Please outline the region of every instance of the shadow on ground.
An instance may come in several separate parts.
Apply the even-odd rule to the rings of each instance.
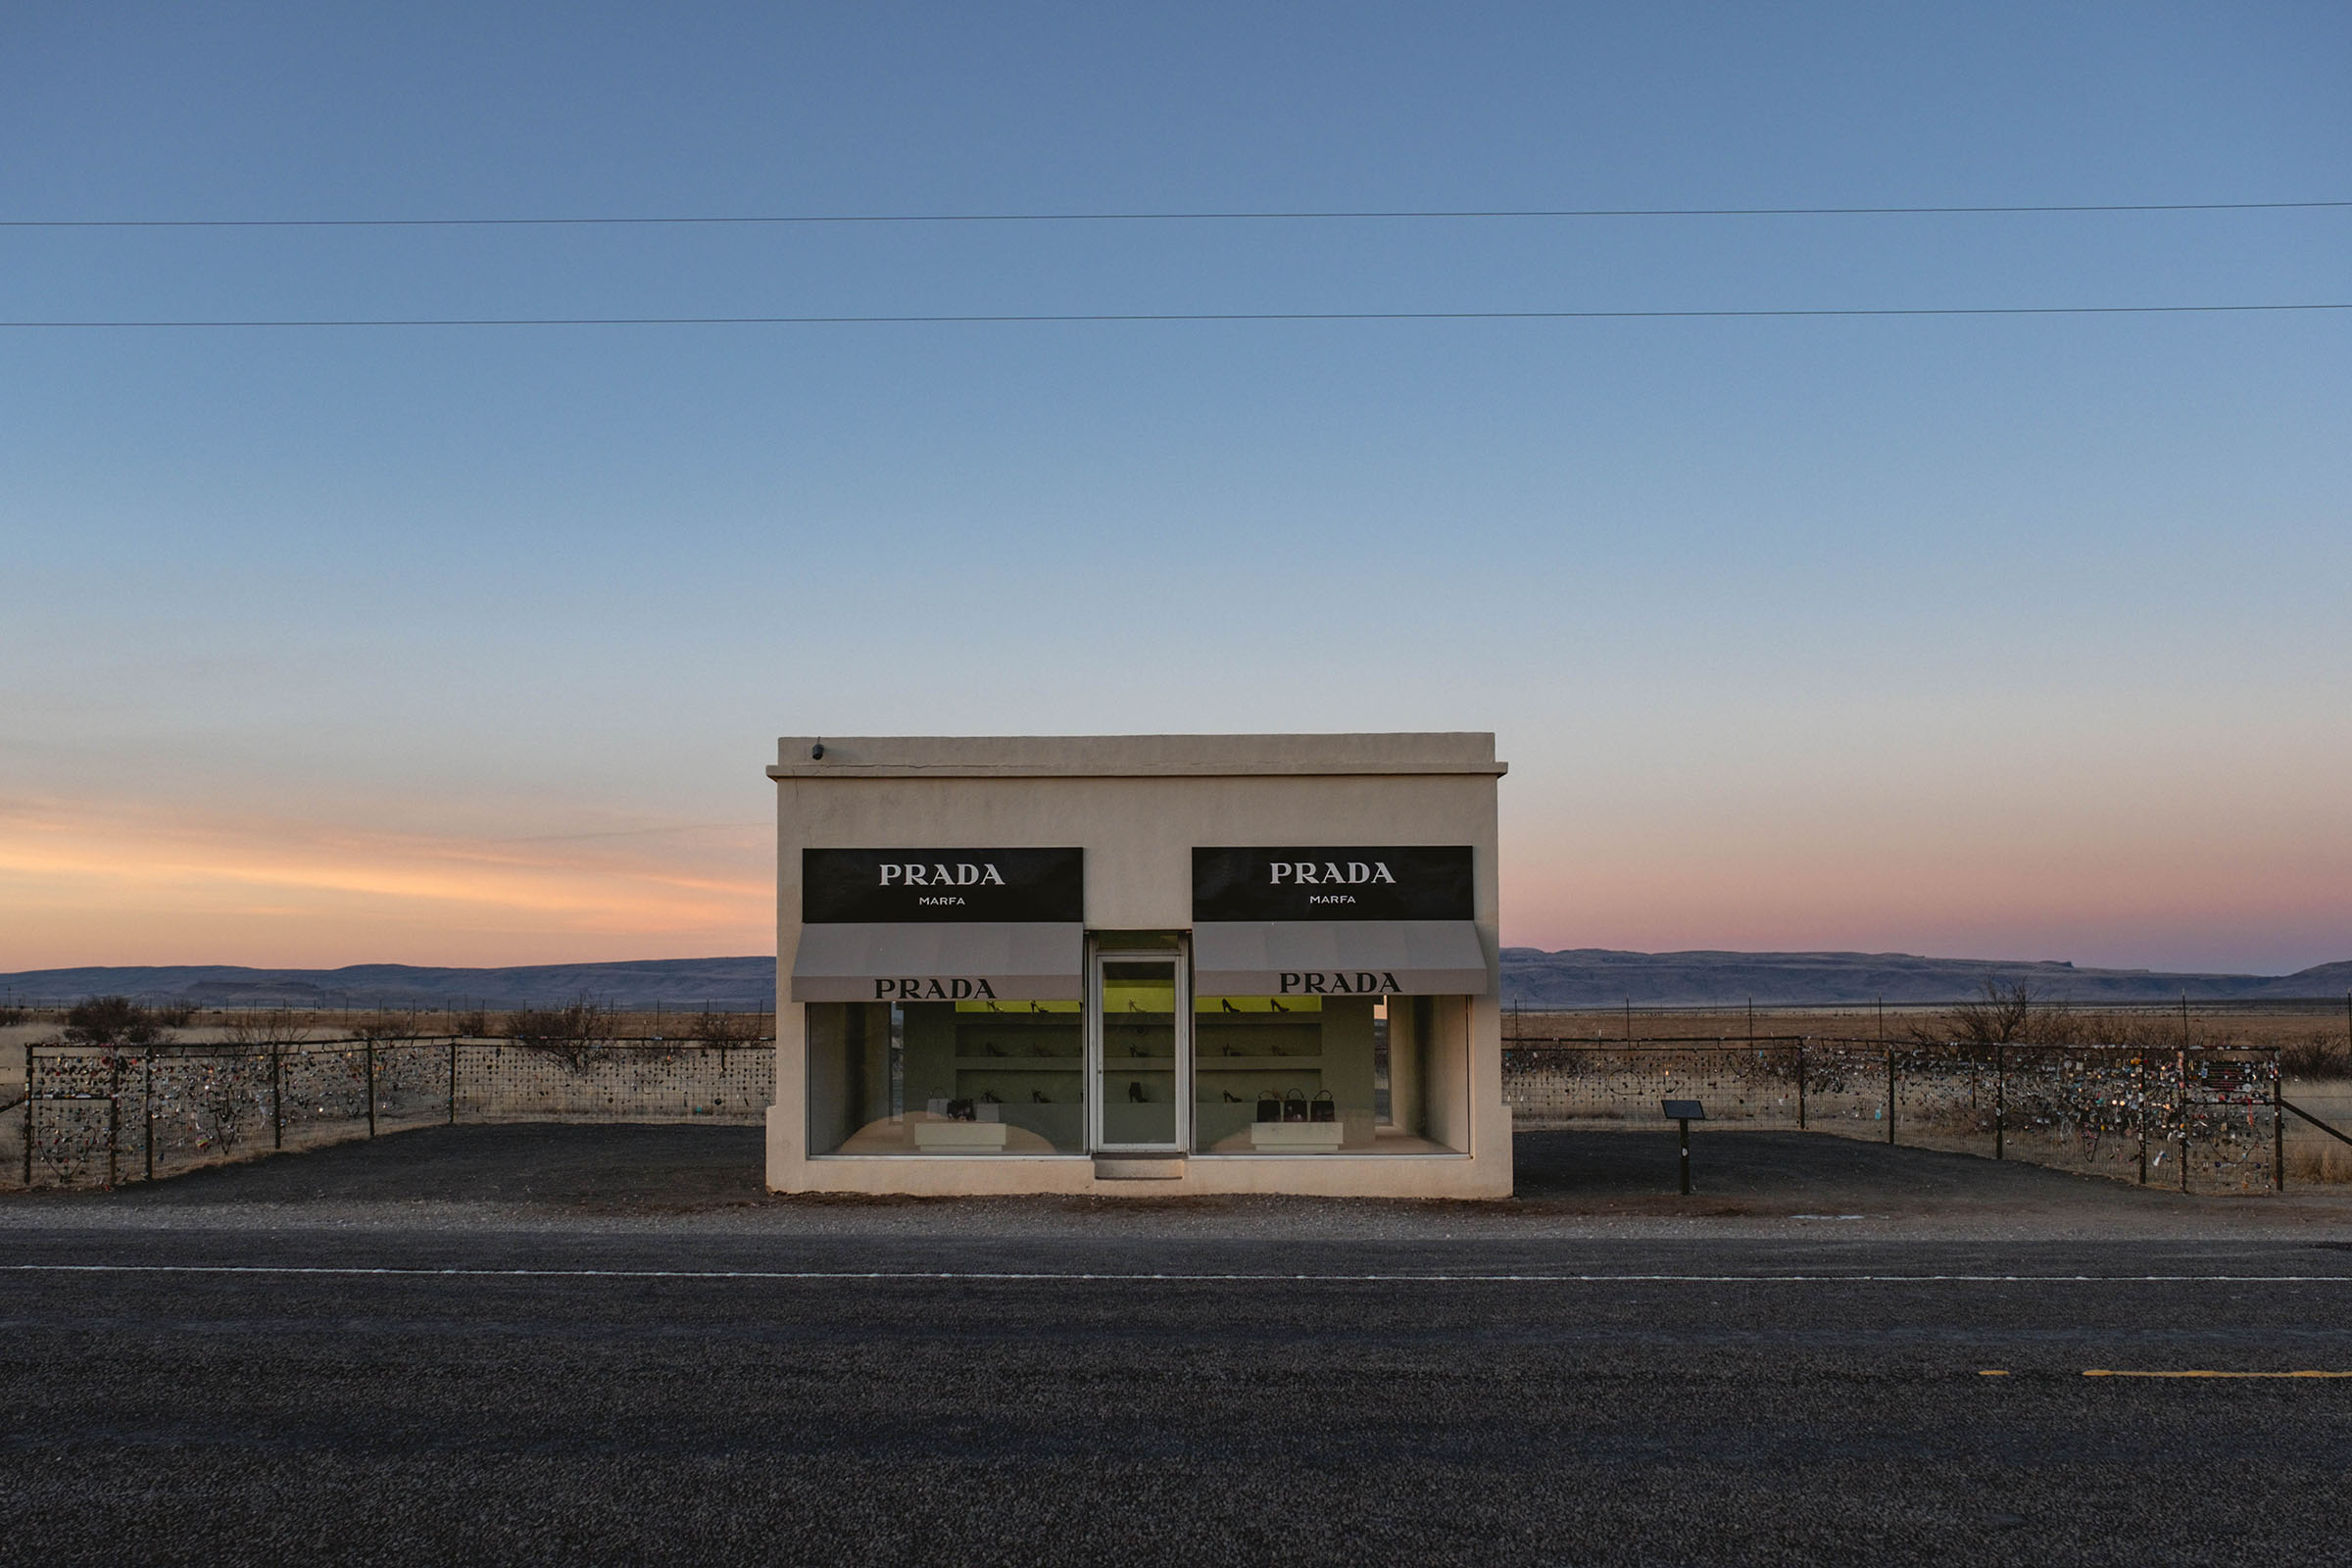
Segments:
[[[674,1212],[795,1201],[766,1194],[761,1183],[762,1134],[759,1128],[700,1125],[584,1125],[544,1123],[433,1127],[206,1170],[108,1194],[41,1194],[33,1201],[143,1206],[328,1202],[460,1202],[614,1212]],[[1513,1207],[1550,1213],[1747,1214],[1929,1212],[1941,1210],[2131,1209],[2199,1200],[2019,1163],[1803,1133],[1728,1131],[1694,1134],[1694,1196],[1677,1194],[1677,1152],[1672,1131],[1651,1132],[1523,1131],[1516,1139],[1517,1200]],[[886,1203],[897,1200],[825,1199],[817,1201]]]
[[[1975,1155],[1898,1147],[1826,1134],[1774,1131],[1693,1131],[1693,1196],[1680,1198],[1677,1135],[1665,1126],[1654,1132],[1519,1132],[1515,1141],[1516,1192],[1520,1201],[1545,1206],[1601,1204],[1649,1210],[1769,1214],[1807,1211],[1919,1212],[1932,1209],[2111,1205],[2139,1209],[2179,1196],[2017,1161],[1997,1161]]]

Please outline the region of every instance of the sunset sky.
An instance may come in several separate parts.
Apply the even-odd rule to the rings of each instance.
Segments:
[[[1503,756],[1504,940],[1543,947],[1850,949],[2278,972],[2352,956],[2352,310],[2234,314],[1616,319],[358,327],[0,326],[0,971],[87,963],[504,963],[756,953],[772,946],[772,756],[776,734],[1494,729]],[[2352,202],[2352,13],[2337,5],[992,7],[120,6],[0,9],[0,220],[205,220],[1782,208]],[[1004,314],[1767,310],[2352,303],[2352,206],[2227,212],[466,227],[0,227],[0,316],[9,322]]]

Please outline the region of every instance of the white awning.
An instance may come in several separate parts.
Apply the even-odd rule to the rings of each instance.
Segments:
[[[1199,923],[1194,932],[1194,990],[1203,996],[1347,995],[1350,994],[1485,995],[1491,988],[1489,962],[1474,922],[1449,920],[1263,921]]]
[[[1079,1000],[1082,996],[1083,925],[1074,922],[939,923],[840,923],[804,925],[794,961],[790,994],[794,1002],[848,1002],[971,1000]]]

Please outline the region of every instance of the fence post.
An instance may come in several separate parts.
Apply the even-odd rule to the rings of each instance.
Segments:
[[[273,1040],[270,1045],[270,1084],[272,1118],[273,1151],[282,1151],[283,1118],[282,1111],[282,1044]]]
[[[2279,1049],[2273,1048],[2274,1083],[2274,1175],[2275,1191],[2282,1193],[2284,1189],[2283,1169],[2282,1057]]]
[[[454,1034],[449,1044],[448,1076],[448,1124],[455,1126],[458,1092],[458,1042]]]
[[[2188,1108],[2188,1092],[2186,1070],[2186,1054],[2184,1048],[2177,1056],[2178,1106],[2180,1131],[2180,1189],[2184,1195],[2188,1190],[2188,1173],[2190,1130]]]
[[[1805,1130],[1807,1125],[1806,1099],[1805,1052],[1804,1037],[1799,1036],[1795,1048],[1796,1062],[1795,1069],[1798,1130]]]
[[[32,1181],[34,1130],[34,1094],[35,1049],[28,1041],[24,1047],[24,1115],[23,1185],[29,1191]]]
[[[1890,1045],[1886,1048],[1886,1102],[1887,1145],[1893,1147],[1896,1141],[1896,1072],[1894,1052]]]
[[[142,1119],[144,1131],[144,1180],[151,1182],[154,1178],[154,1129],[152,1103],[152,1087],[153,1047],[143,1055]]]
[[[2142,1049],[2137,1057],[2137,1080],[2138,1170],[2137,1179],[2139,1185],[2146,1185],[2148,1176],[2148,1122],[2149,1116],[2146,1052]]]
[[[364,1060],[366,1080],[368,1136],[372,1139],[376,1134],[376,1110],[374,1050],[372,1038],[364,1042]]]
[[[1995,1044],[1996,1085],[1995,1123],[1994,1128],[1996,1160],[2005,1158],[2005,1046]]]
[[[121,1090],[120,1081],[120,1063],[115,1067],[108,1097],[108,1158],[106,1188],[110,1192],[118,1185],[118,1155]]]

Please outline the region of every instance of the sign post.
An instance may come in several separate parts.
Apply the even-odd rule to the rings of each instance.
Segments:
[[[1690,1125],[1691,1121],[1706,1119],[1702,1103],[1696,1100],[1680,1100],[1668,1099],[1661,1102],[1663,1116],[1678,1123],[1680,1153],[1680,1192],[1686,1196],[1691,1194]]]

